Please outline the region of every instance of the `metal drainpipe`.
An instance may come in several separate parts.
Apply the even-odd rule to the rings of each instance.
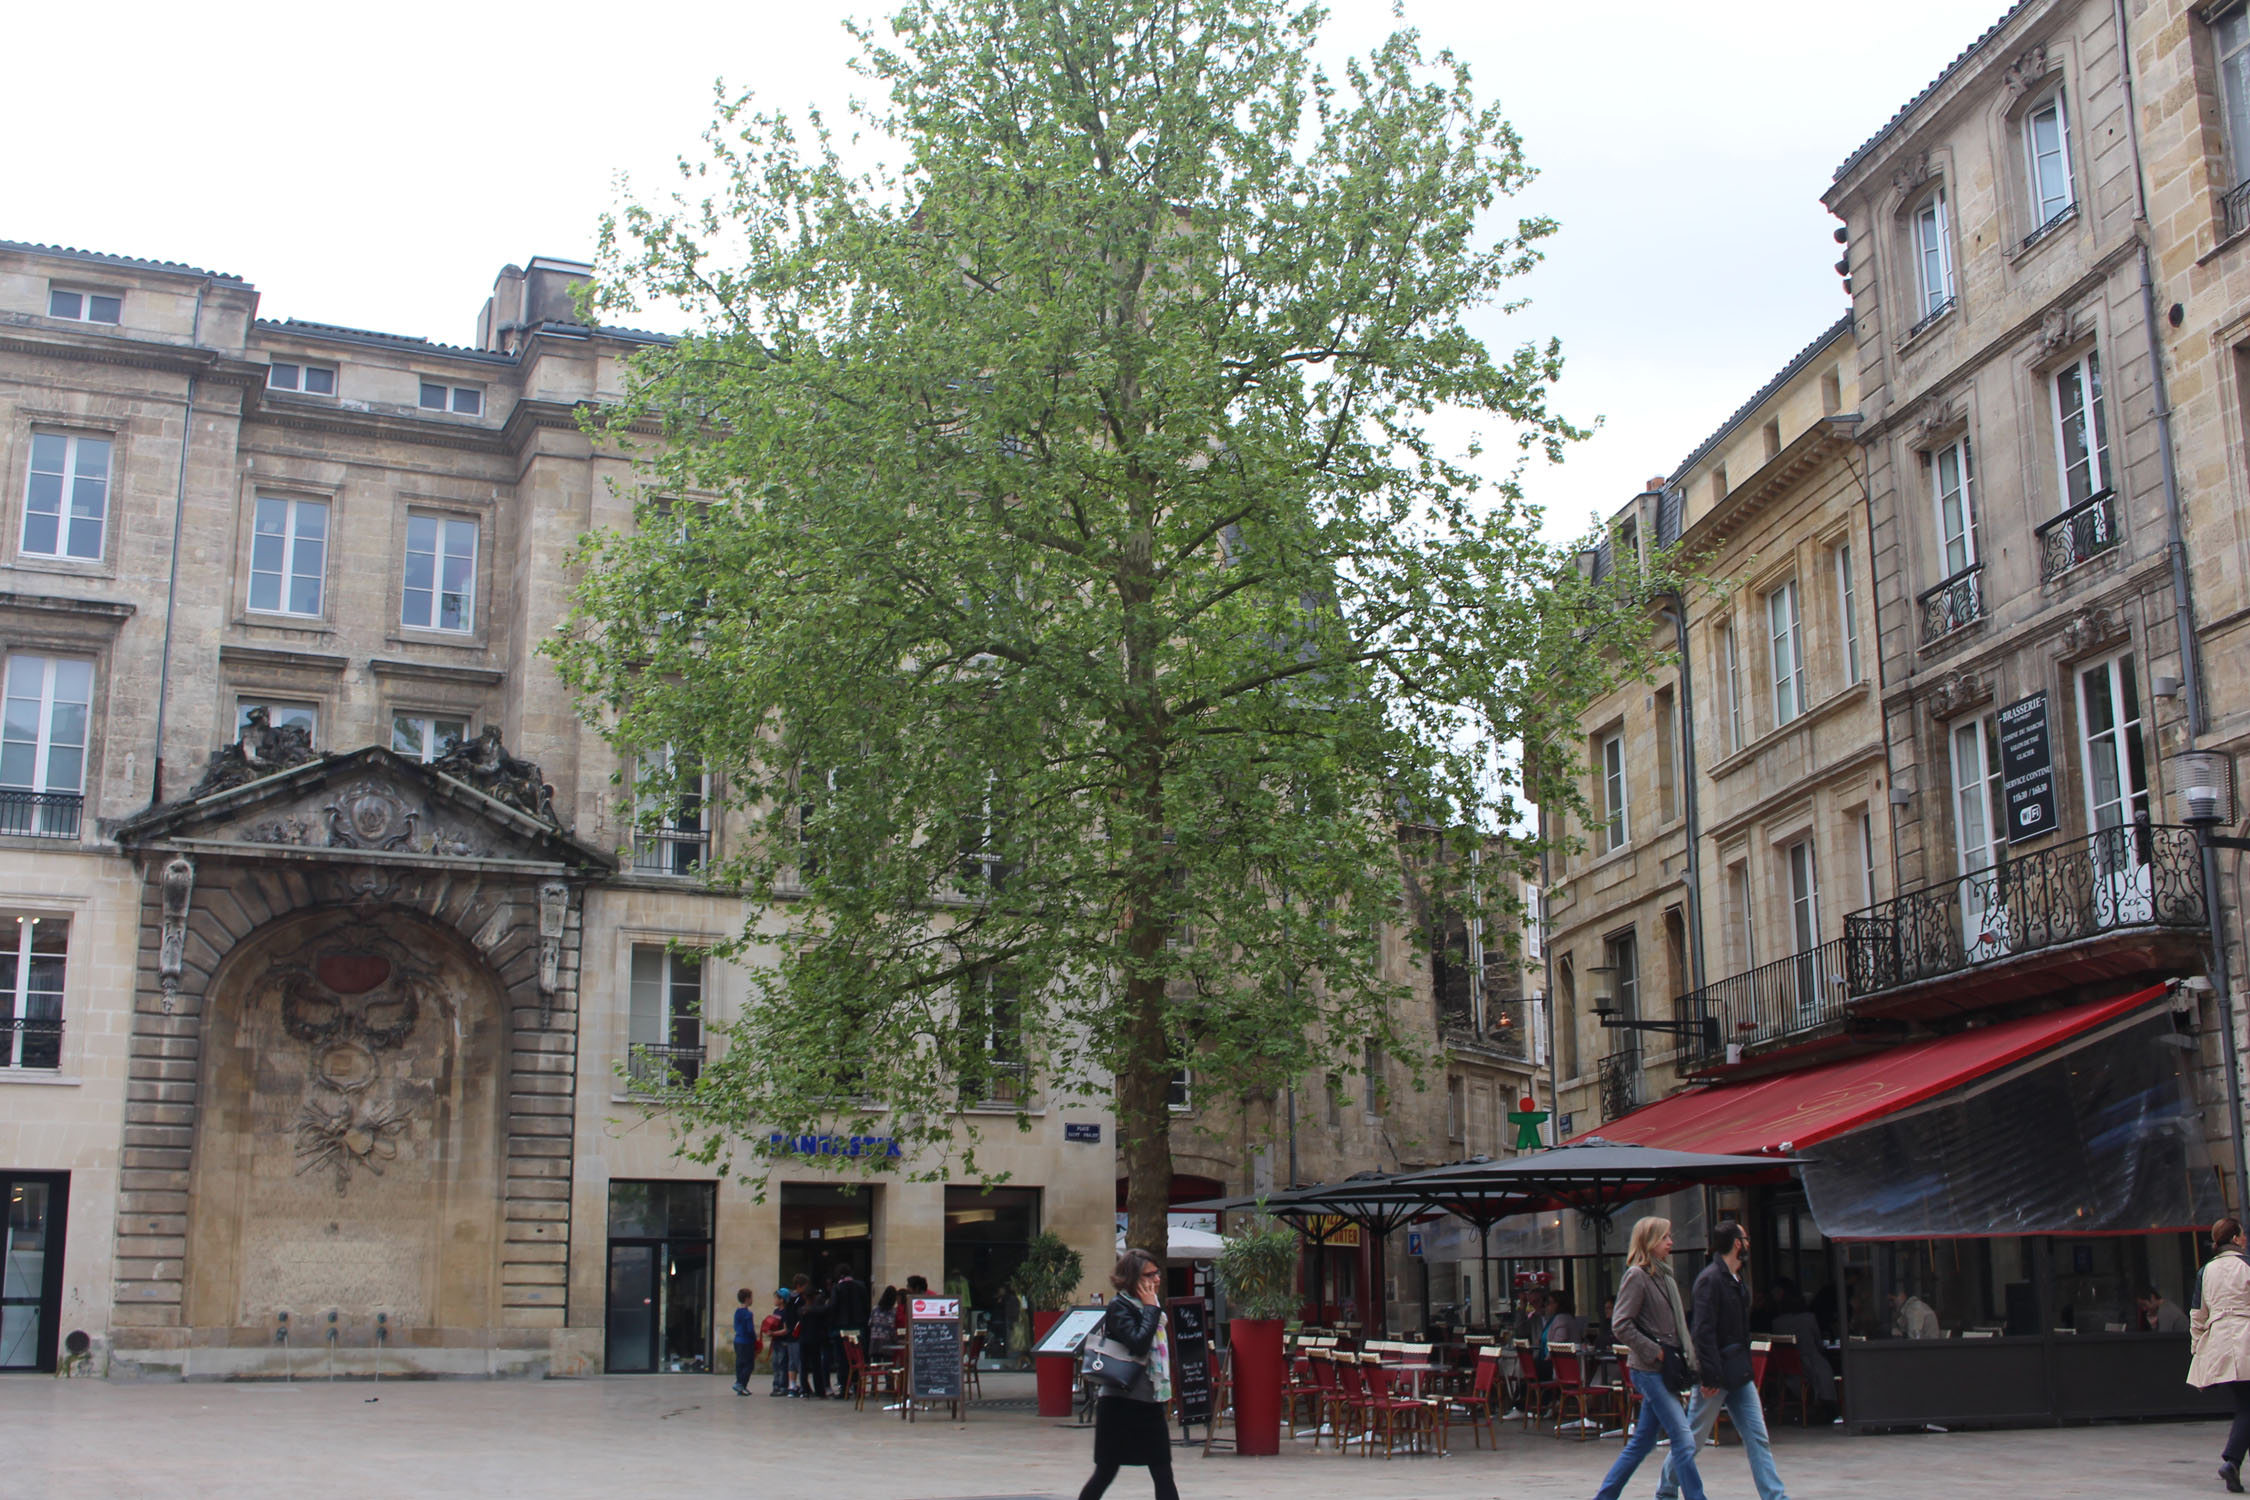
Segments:
[[[186,483],[192,439],[197,377],[192,371],[188,376],[178,468],[169,569],[159,671],[159,683],[154,715],[154,746],[152,760],[151,807],[163,802],[164,762],[164,734],[168,696],[168,685],[179,572]],[[210,282],[207,278],[198,288],[191,330],[191,347],[200,349],[200,319]]]

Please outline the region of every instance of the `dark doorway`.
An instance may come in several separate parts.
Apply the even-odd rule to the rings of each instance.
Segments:
[[[837,1262],[847,1265],[863,1286],[872,1278],[874,1188],[816,1184],[785,1184],[781,1185],[779,1267],[782,1286],[789,1286],[798,1274],[808,1275],[816,1284],[831,1280]]]
[[[610,1186],[605,1369],[610,1373],[707,1373],[711,1369],[710,1346],[713,1312],[711,1280],[714,1183],[616,1180]]]
[[[52,1373],[56,1367],[68,1185],[68,1173],[0,1173],[0,1284],[0,1371]]]
[[[981,1357],[990,1362],[1008,1361],[1020,1352],[1028,1332],[1028,1318],[1008,1283],[1028,1252],[1029,1242],[1039,1229],[1040,1195],[1038,1188],[981,1188],[948,1186],[945,1191],[946,1225],[944,1255],[945,1284],[949,1293],[964,1296],[964,1331],[986,1335]]]

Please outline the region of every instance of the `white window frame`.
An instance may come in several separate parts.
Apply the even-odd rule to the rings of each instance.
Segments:
[[[2057,220],[2075,205],[2071,159],[2068,141],[2068,115],[2063,91],[2059,88],[2023,115],[2023,132],[2027,155],[2028,187],[2034,232]],[[2052,161],[2057,181],[2057,192],[2050,196],[2042,172],[2042,161]],[[2040,140],[2042,119],[2052,119],[2052,150],[2043,150]]]
[[[236,699],[235,730],[237,740],[245,727],[250,710],[261,707],[267,710],[269,728],[280,728],[295,723],[305,727],[309,742],[317,747],[320,741],[319,729],[320,709],[317,703],[299,700],[276,699],[260,696],[241,696]]]
[[[106,555],[107,526],[114,487],[115,439],[108,436],[86,435],[35,429],[32,434],[31,455],[27,467],[23,514],[18,535],[19,555],[62,562],[99,563]],[[33,547],[30,534],[34,515],[53,518],[55,548],[44,550]],[[41,476],[53,477],[57,482],[54,511],[33,510],[33,490]],[[94,550],[90,553],[74,549],[75,522],[91,519],[96,533]],[[63,444],[60,470],[40,467],[40,448],[58,440]],[[81,488],[90,484],[95,485],[98,509],[89,517],[80,510]],[[99,479],[81,470],[81,463],[92,450],[90,444],[100,449]]]
[[[327,398],[336,397],[339,371],[336,366],[297,360],[269,360],[268,388],[298,394]],[[315,376],[325,379],[326,389],[315,389]]]
[[[464,386],[418,377],[418,405],[421,410],[473,416],[483,416],[484,386]],[[438,392],[438,399],[433,402],[431,395]]]
[[[1775,728],[1784,727],[1809,709],[1803,633],[1801,598],[1797,579],[1790,578],[1765,594],[1770,638]]]
[[[1998,759],[1997,727],[1992,715],[1954,721],[1949,735],[1957,873],[1966,876],[1997,863],[2004,836],[2001,766]]]
[[[1601,829],[1604,855],[1625,848],[1630,842],[1629,793],[1627,780],[1623,732],[1602,736],[1597,743],[1598,771],[1603,791]]]
[[[457,716],[438,712],[414,710],[393,710],[390,747],[394,754],[412,757],[425,764],[433,762],[446,753],[445,741],[450,730],[457,744],[469,740],[472,720],[465,713]],[[411,746],[404,744],[409,738],[413,742]]]
[[[1789,877],[1791,935],[1795,954],[1808,953],[1820,945],[1820,924],[1817,852],[1813,839],[1809,835],[1786,845],[1783,858]]]
[[[304,497],[258,494],[253,501],[248,612],[299,619],[323,619],[327,602],[326,573],[334,551],[333,508],[327,500]],[[279,569],[259,567],[260,537],[279,537],[281,548]],[[313,609],[303,611],[292,607],[296,582],[310,577],[317,585]],[[272,606],[258,604],[260,578],[273,579],[277,599]],[[320,535],[316,541],[304,535],[303,521],[315,509],[321,516]],[[264,530],[269,506],[281,506],[282,531]],[[303,548],[316,545],[320,549],[316,568],[308,572],[304,567]]]
[[[121,290],[96,288],[82,285],[50,283],[47,316],[60,320],[86,323],[99,326],[120,326],[124,294]],[[76,298],[78,311],[57,311],[58,300],[66,297]],[[112,317],[97,317],[98,303],[108,303]]]
[[[1856,585],[1851,544],[1847,541],[1838,544],[1833,551],[1837,580],[1840,635],[1844,651],[1845,679],[1847,686],[1857,686],[1863,679],[1861,648],[1856,606]]]
[[[2066,511],[2111,487],[2099,352],[2091,349],[2051,372],[2048,378],[2056,453],[2059,509]],[[2066,381],[2075,376],[2077,403],[2074,409],[2066,404]],[[2083,468],[2085,493],[2074,494],[2073,471]],[[2078,462],[2072,459],[2073,440],[2086,456]],[[2087,442],[2087,418],[2091,417],[2091,446]]]
[[[1950,247],[1948,214],[1945,189],[1941,186],[1930,193],[1913,211],[1910,220],[1917,289],[1919,294],[1917,324],[1933,318],[1955,299]]]
[[[685,795],[693,800],[676,802],[667,808],[654,834],[641,827],[639,816],[655,805],[654,794],[644,791],[637,794],[632,866],[640,873],[679,876],[697,876],[712,854],[712,827],[709,772],[705,770],[695,778],[694,790]],[[669,744],[659,750],[641,754],[636,770],[636,783],[642,781],[651,768],[659,777],[668,771],[677,753]],[[695,850],[695,858],[682,867],[681,852]]]
[[[1973,452],[1969,438],[1965,435],[1931,453],[1932,501],[1945,578],[1952,578],[1974,566],[1977,561]]]
[[[475,518],[440,512],[409,510],[407,516],[399,615],[402,628],[458,635],[473,634],[476,628],[477,587],[481,548],[480,525]],[[446,588],[446,563],[462,559],[454,544],[465,536],[467,544],[466,569],[459,590]],[[428,587],[418,590],[412,581],[416,555],[429,557]],[[417,549],[415,532],[418,524],[434,528],[429,551]],[[457,597],[458,625],[444,624],[447,599]],[[412,612],[417,592],[425,596],[426,610],[422,619],[414,618]]]
[[[1627,927],[1604,938],[1604,961],[1613,973],[1616,1003],[1620,1017],[1628,1021],[1640,1019],[1637,928]]]
[[[2230,188],[2250,179],[2250,8],[2239,8],[2213,24],[2213,50],[2217,62],[2218,84],[2224,136],[2227,144],[2229,160],[2225,179]]]
[[[1729,754],[1739,751],[1747,744],[1744,728],[1739,651],[1735,629],[1730,619],[1718,625],[1718,650],[1728,741],[1726,748]]]
[[[2146,756],[2147,734],[2139,698],[2138,672],[2131,652],[2078,666],[2073,673],[2079,712],[2081,765],[2088,829],[2098,830],[2130,824],[2150,811]],[[2105,759],[2117,784],[2115,798],[2105,797],[2098,776]],[[2098,701],[2106,711],[2106,726],[2096,729],[2092,710]],[[2091,691],[2090,677],[2102,676],[2100,698]],[[2136,758],[2127,739],[2128,733],[2141,752]],[[2138,784],[2134,776],[2134,759],[2140,760]]]
[[[1862,863],[1864,907],[1873,907],[1878,900],[1876,856],[1871,812],[1862,811],[1858,819],[1858,830]]]
[[[627,1025],[628,1056],[642,1048],[691,1049],[697,1054],[692,1067],[682,1068],[680,1059],[660,1053],[668,1068],[660,1071],[645,1063],[627,1063],[632,1083],[645,1088],[668,1072],[677,1072],[688,1082],[698,1074],[707,1043],[705,1000],[708,989],[708,965],[704,955],[676,949],[667,944],[635,942],[629,954]]]
[[[82,810],[91,748],[94,663],[86,658],[40,652],[9,653],[0,664],[0,704],[6,705],[8,724],[20,723],[17,704],[28,703],[36,726],[33,737],[27,740],[0,730],[0,776],[5,774],[6,751],[16,751],[20,763],[22,746],[30,746],[28,780],[0,780],[0,789],[43,796],[79,797],[78,808],[34,802],[35,816],[27,816],[21,831],[32,837],[76,838],[83,828]],[[57,778],[57,752],[75,756],[76,776]],[[73,670],[83,671],[82,698],[69,695]],[[75,741],[65,738],[75,709]]]
[[[0,988],[0,1022],[8,1023],[0,1035],[0,1068],[15,1070],[35,1066],[46,1072],[60,1067],[60,1024],[64,1019],[70,963],[70,918],[65,914],[21,913],[14,916],[12,933],[0,918],[0,942],[12,941],[12,980]],[[35,954],[34,946],[43,923],[59,925],[63,934],[62,968],[53,987],[32,988],[34,958],[52,959],[53,954]],[[55,1063],[26,1065],[25,1028],[19,1022],[50,1021],[58,1024]]]
[[[1742,969],[1747,970],[1757,966],[1756,925],[1753,881],[1749,861],[1746,859],[1729,866],[1730,883],[1740,919],[1740,936],[1743,948]]]

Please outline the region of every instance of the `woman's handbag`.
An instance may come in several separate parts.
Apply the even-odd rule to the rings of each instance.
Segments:
[[[1696,1377],[1680,1347],[1670,1344],[1660,1344],[1662,1355],[1661,1378],[1668,1389],[1676,1393],[1685,1393],[1695,1382]]]
[[[1106,1388],[1123,1391],[1135,1384],[1144,1373],[1144,1363],[1131,1357],[1123,1347],[1103,1336],[1097,1335],[1088,1339],[1085,1345],[1084,1374]]]

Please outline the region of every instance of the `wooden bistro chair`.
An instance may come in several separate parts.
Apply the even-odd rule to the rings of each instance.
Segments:
[[[1476,1352],[1474,1373],[1466,1390],[1441,1397],[1434,1404],[1437,1449],[1441,1455],[1449,1451],[1449,1428],[1453,1421],[1460,1420],[1470,1427],[1474,1446],[1481,1450],[1484,1433],[1490,1432],[1498,1449],[1497,1419],[1499,1402],[1503,1399],[1504,1390],[1499,1380],[1502,1365],[1496,1350],[1485,1348]]]
[[[1615,1388],[1592,1383],[1588,1368],[1589,1361],[1583,1357],[1577,1344],[1555,1341],[1549,1345],[1550,1358],[1555,1372],[1556,1394],[1556,1436],[1573,1433],[1582,1439],[1601,1437],[1603,1430],[1600,1417],[1619,1413],[1619,1393]],[[1578,1414],[1574,1427],[1569,1415],[1574,1408]]]
[[[1363,1381],[1360,1355],[1340,1351],[1334,1358],[1339,1389],[1334,1408],[1335,1415],[1329,1425],[1335,1437],[1337,1453],[1341,1456],[1356,1434],[1369,1431],[1366,1388]]]
[[[1311,1429],[1316,1451],[1324,1429],[1337,1435],[1339,1447],[1343,1430],[1342,1391],[1337,1371],[1337,1359],[1333,1352],[1322,1346],[1309,1351],[1310,1375],[1313,1391]]]
[[[1320,1418],[1321,1390],[1313,1372],[1313,1357],[1309,1351],[1300,1351],[1291,1356],[1282,1394],[1284,1419],[1293,1438],[1297,1429],[1297,1417],[1300,1407],[1307,1409],[1316,1429]]]
[[[1374,1427],[1380,1424],[1386,1460],[1392,1456],[1400,1428],[1405,1430],[1409,1451],[1421,1446],[1424,1439],[1434,1432],[1431,1402],[1401,1395],[1393,1387],[1393,1372],[1377,1357],[1360,1361],[1359,1373],[1366,1386],[1367,1453],[1372,1456]]]
[[[1527,1426],[1534,1426],[1543,1418],[1554,1414],[1559,1404],[1560,1383],[1553,1378],[1540,1376],[1533,1348],[1528,1342],[1518,1346],[1522,1402],[1521,1411]]]
[[[1791,1403],[1795,1404],[1800,1426],[1810,1426],[1813,1403],[1800,1349],[1794,1335],[1774,1334],[1763,1340],[1769,1352],[1765,1367],[1765,1378],[1758,1383],[1766,1408],[1776,1422],[1784,1419]],[[1774,1382],[1770,1392],[1765,1379]]]

